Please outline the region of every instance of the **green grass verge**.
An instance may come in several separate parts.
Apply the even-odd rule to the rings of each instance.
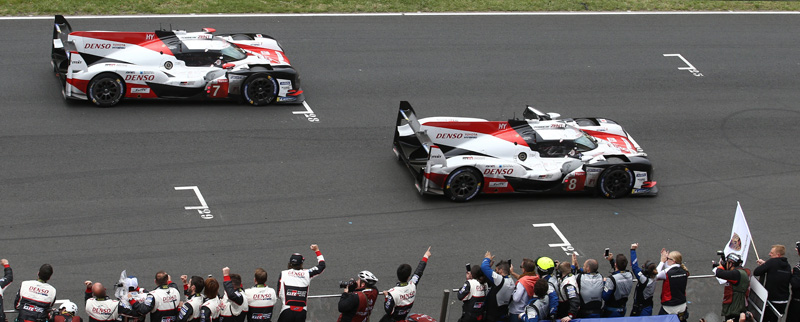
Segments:
[[[58,14],[69,15],[175,14],[258,13],[328,13],[403,12],[460,12],[483,11],[689,11],[800,11],[800,1],[697,1],[675,0],[378,0],[201,0],[132,0],[120,1],[98,0],[0,0],[0,15],[9,16],[48,15]]]

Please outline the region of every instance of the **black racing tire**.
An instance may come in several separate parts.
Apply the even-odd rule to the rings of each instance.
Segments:
[[[460,202],[465,202],[474,199],[479,194],[482,189],[483,181],[482,175],[476,169],[468,167],[459,168],[452,172],[450,174],[445,181],[444,193],[446,197],[453,201]]]
[[[114,73],[101,73],[93,78],[88,84],[87,88],[87,97],[91,102],[100,107],[110,107],[116,105],[124,98],[126,85],[121,76]]]
[[[634,185],[635,179],[634,173],[625,165],[614,165],[602,172],[600,176],[599,183],[600,194],[609,199],[615,199],[624,197],[630,194]]]
[[[252,75],[246,79],[242,88],[242,96],[247,103],[256,106],[266,105],[274,101],[277,96],[278,90],[278,85],[276,79],[271,75],[262,73],[258,73]]]

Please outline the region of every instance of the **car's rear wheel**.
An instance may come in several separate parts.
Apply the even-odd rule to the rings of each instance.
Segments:
[[[473,168],[459,168],[452,172],[445,181],[445,185],[444,190],[445,196],[454,201],[459,202],[463,202],[468,201],[476,197],[481,190],[483,181],[481,174]]]
[[[608,168],[601,174],[599,182],[600,192],[605,198],[614,199],[624,197],[631,193],[634,183],[635,178],[633,173],[627,166],[621,165],[616,165]]]
[[[242,94],[246,102],[255,106],[259,106],[268,104],[275,100],[278,90],[277,82],[272,75],[259,73],[252,75],[246,80],[242,89]]]
[[[92,78],[88,85],[88,97],[91,102],[100,107],[110,107],[118,104],[125,94],[125,83],[119,75],[112,73],[103,73]]]

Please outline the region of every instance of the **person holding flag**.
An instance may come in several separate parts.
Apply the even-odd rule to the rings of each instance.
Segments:
[[[761,277],[759,280],[764,286],[768,293],[767,299],[771,306],[781,314],[785,312],[789,299],[789,287],[791,276],[791,267],[785,255],[785,246],[781,245],[773,245],[769,254],[770,257],[767,261],[760,259],[756,262],[760,265],[753,270],[753,275]],[[767,308],[764,313],[762,322],[777,322],[779,319],[774,310]]]

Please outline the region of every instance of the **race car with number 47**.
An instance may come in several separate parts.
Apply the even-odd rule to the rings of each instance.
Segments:
[[[74,31],[63,15],[56,15],[52,39],[51,60],[52,68],[61,81],[63,96],[67,99],[88,100],[100,107],[114,106],[124,99],[234,99],[254,105],[263,105],[273,103],[301,103],[304,99],[298,75],[276,40],[264,34],[254,33],[216,34],[214,28],[205,28],[198,32],[189,32],[182,30],[157,30],[153,32]]]
[[[416,188],[420,193],[443,195],[454,201],[468,201],[481,194],[567,192],[595,192],[607,198],[619,198],[631,195],[642,196],[655,196],[658,192],[653,175],[653,167],[645,152],[619,124],[607,118],[588,117],[559,119],[558,113],[543,113],[529,105],[523,113],[523,119],[511,119],[507,121],[488,121],[483,119],[463,117],[431,117],[419,119],[409,103],[403,100],[398,111],[393,146],[394,153],[408,168],[416,179]]]

